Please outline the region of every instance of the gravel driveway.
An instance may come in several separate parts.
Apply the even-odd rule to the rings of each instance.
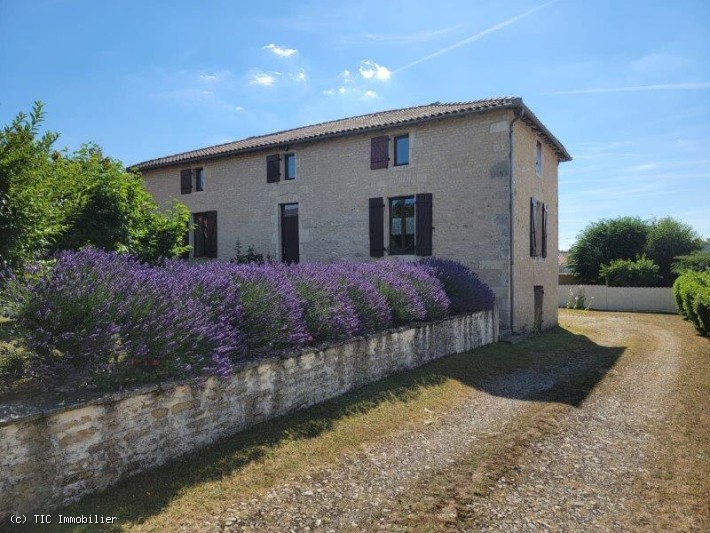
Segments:
[[[484,496],[474,498],[468,509],[475,519],[462,530],[523,531],[550,530],[569,531],[625,530],[634,511],[635,483],[647,467],[655,432],[666,416],[665,394],[673,385],[678,363],[679,338],[672,327],[640,331],[633,314],[590,313],[574,315],[574,326],[590,332],[596,345],[619,347],[630,341],[643,344],[635,358],[621,358],[579,406],[568,408],[554,431],[530,443],[517,459],[512,473],[501,476]],[[389,513],[401,495],[475,449],[478,442],[509,427],[545,399],[545,395],[569,375],[595,371],[592,362],[580,357],[565,365],[503,375],[487,385],[485,395],[472,395],[472,401],[447,413],[435,413],[416,431],[401,432],[312,475],[286,480],[259,499],[237,502],[205,524],[206,529],[221,531],[328,531],[390,529]]]

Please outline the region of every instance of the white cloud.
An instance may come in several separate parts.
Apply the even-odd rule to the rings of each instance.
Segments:
[[[629,170],[631,172],[646,172],[652,170],[654,170],[658,168],[658,164],[654,163],[647,163],[645,164],[641,164],[630,167]]]
[[[338,78],[339,78],[343,79],[345,83],[351,83],[354,81],[352,73],[348,70],[346,69],[339,74],[338,73]]]
[[[202,81],[209,82],[215,82],[219,80],[220,79],[218,75],[214,74],[202,74],[199,76]]]
[[[365,99],[374,99],[378,97],[378,95],[375,91],[371,90],[367,90],[363,95]]]
[[[360,65],[359,70],[361,76],[367,80],[374,79],[381,81],[386,81],[390,79],[391,75],[391,71],[386,67],[380,65],[370,60],[363,60]]]
[[[244,111],[244,107],[240,105],[239,105],[235,107],[235,111],[242,112],[240,111]]]
[[[302,70],[297,73],[290,73],[289,76],[291,79],[297,82],[304,82],[308,79],[304,70]]]
[[[263,49],[269,50],[276,55],[283,58],[291,57],[297,53],[296,49],[279,46],[273,43],[271,43],[263,47]]]
[[[330,88],[330,89],[323,90],[323,94],[327,96],[334,96],[335,94],[335,89]]]
[[[251,84],[259,85],[261,86],[270,87],[274,85],[276,81],[276,76],[279,73],[272,73],[272,74],[260,71],[253,73],[250,80]]]

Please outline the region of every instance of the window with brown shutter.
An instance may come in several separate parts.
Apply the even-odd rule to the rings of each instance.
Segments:
[[[432,236],[433,232],[432,219],[433,210],[432,207],[432,200],[433,198],[431,193],[416,194],[415,202],[416,214],[416,231],[415,229],[416,242],[415,253],[419,256],[432,256]]]
[[[192,192],[192,169],[185,169],[180,172],[181,184],[181,194],[188,194]]]
[[[206,231],[205,254],[207,258],[217,258],[217,211],[210,211],[206,213],[207,226]]]
[[[369,230],[370,252],[370,257],[383,257],[384,253],[384,202],[382,197],[369,198]]]
[[[371,168],[372,170],[376,169],[387,168],[389,160],[389,136],[379,136],[371,139]]]
[[[545,258],[547,257],[547,232],[548,210],[546,204],[542,203],[542,257]]]
[[[534,257],[538,255],[537,246],[536,216],[536,209],[537,203],[535,199],[531,197],[530,200],[530,255]]]
[[[280,164],[281,158],[279,154],[273,154],[266,157],[267,169],[267,183],[272,183],[279,182],[281,174],[280,168]]]

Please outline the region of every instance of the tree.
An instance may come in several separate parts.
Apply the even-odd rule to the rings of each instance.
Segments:
[[[670,217],[651,221],[646,246],[646,253],[659,267],[659,272],[664,286],[671,286],[677,275],[672,272],[672,264],[675,257],[689,254],[702,248],[703,241],[691,226]]]
[[[672,273],[679,275],[687,271],[693,271],[697,272],[710,271],[710,252],[697,251],[687,255],[677,256],[674,260],[671,269]]]
[[[39,138],[39,132],[44,116],[41,102],[36,102],[29,116],[21,113],[0,132],[0,264],[16,268],[28,260],[45,257],[51,252],[66,249],[77,249],[90,244],[105,250],[127,252],[147,261],[176,256],[184,252],[183,237],[188,226],[189,212],[185,206],[176,202],[172,209],[162,211],[144,187],[140,175],[126,171],[120,161],[104,156],[100,147],[89,143],[74,153],[56,151],[52,148],[59,134],[48,132]]]
[[[58,137],[57,133],[47,132],[39,137],[39,129],[44,116],[41,103],[36,101],[30,114],[19,113],[11,123],[0,131],[0,266],[16,267],[25,261],[40,256],[57,234],[64,230],[61,214],[50,201],[52,188],[50,174],[52,145]]]
[[[598,283],[601,265],[606,265],[617,259],[633,260],[636,256],[642,254],[645,250],[649,227],[647,223],[638,217],[620,217],[613,219],[605,219],[592,223],[583,230],[575,244],[571,247],[568,262],[572,271],[579,280],[584,283]]]

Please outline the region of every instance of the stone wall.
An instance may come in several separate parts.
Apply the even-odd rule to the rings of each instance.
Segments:
[[[83,404],[25,417],[0,424],[0,520],[12,513],[44,512],[110,486],[121,479],[154,467],[268,419],[313,405],[405,369],[413,368],[440,357],[469,350],[496,341],[498,337],[497,310],[452,317],[441,321],[392,330],[315,350],[306,350],[247,362],[229,378],[205,378],[147,388],[127,393],[119,393]]]

